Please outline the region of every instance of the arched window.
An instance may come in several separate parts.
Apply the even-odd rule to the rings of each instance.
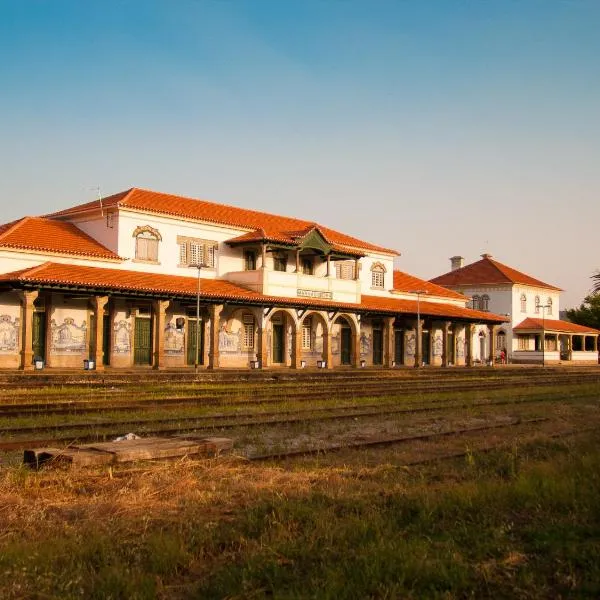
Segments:
[[[539,314],[540,310],[540,298],[539,296],[535,296],[535,313],[538,314]]]
[[[159,243],[162,239],[160,233],[155,229],[149,226],[142,226],[136,228],[133,233],[133,236],[136,240],[135,251],[135,259],[141,261],[158,262],[158,247]]]
[[[371,287],[377,289],[384,289],[385,278],[386,266],[379,262],[377,262],[372,264],[371,268],[372,282]]]
[[[310,316],[304,319],[302,326],[302,350],[312,350],[312,320]]]
[[[496,350],[500,351],[506,348],[506,333],[502,330],[501,330],[497,333],[496,338]]]
[[[523,292],[520,297],[521,312],[524,313],[528,312],[527,311],[527,299],[525,294]]]
[[[486,294],[485,294],[481,296],[480,303],[480,309],[483,311],[489,311],[489,303],[490,297]]]
[[[474,295],[472,298],[472,307],[474,310],[478,310],[480,307],[480,299],[479,295]]]
[[[549,315],[552,315],[552,311],[553,307],[552,304],[552,300],[549,296],[546,303],[547,305],[546,311],[548,312],[545,314]]]

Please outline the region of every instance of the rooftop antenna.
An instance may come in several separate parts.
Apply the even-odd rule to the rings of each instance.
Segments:
[[[101,212],[101,216],[104,216],[103,213],[102,197],[100,185],[93,189],[96,189]]]

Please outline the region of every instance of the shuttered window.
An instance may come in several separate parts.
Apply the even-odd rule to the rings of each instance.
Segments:
[[[309,317],[303,322],[302,329],[302,350],[312,350],[312,321]]]
[[[351,260],[341,261],[336,262],[336,278],[340,279],[351,280],[355,279],[355,261]]]
[[[179,236],[178,238],[180,261],[180,266],[195,266],[199,265],[210,268],[214,268],[217,242]]]

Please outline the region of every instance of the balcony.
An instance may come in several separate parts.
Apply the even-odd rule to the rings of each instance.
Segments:
[[[228,272],[226,278],[231,282],[241,286],[267,295],[280,297],[330,300],[338,302],[355,303],[360,303],[360,282],[353,280],[345,280],[328,277],[308,275],[302,273],[274,271],[258,269],[251,271]]]

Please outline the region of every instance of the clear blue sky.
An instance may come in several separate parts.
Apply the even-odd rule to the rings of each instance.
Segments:
[[[92,199],[99,184],[105,195],[136,186],[214,200],[313,220],[401,251],[398,267],[426,279],[449,270],[448,257],[461,253],[470,263],[487,250],[499,260],[567,290],[560,305],[564,308],[578,304],[591,286],[590,275],[600,267],[600,0],[0,0],[0,196],[4,222],[28,214],[40,214]]]

